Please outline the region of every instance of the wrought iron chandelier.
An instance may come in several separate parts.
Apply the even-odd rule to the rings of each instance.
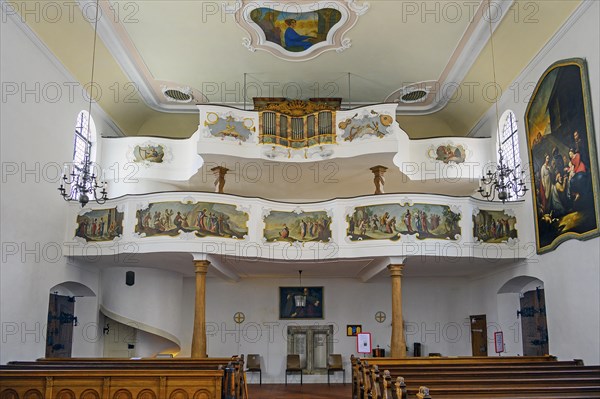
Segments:
[[[304,291],[301,282],[301,276],[302,270],[299,270],[299,280],[300,284],[299,289],[300,287],[300,293],[299,293],[294,296],[295,306],[298,307],[305,307],[306,305],[307,296],[305,294],[304,296]]]
[[[496,197],[504,203],[505,201],[524,196],[528,189],[525,184],[523,179],[525,171],[521,171],[520,176],[517,176],[517,172],[504,163],[502,149],[498,149],[499,159],[495,171],[488,170],[486,174],[480,179],[480,183],[478,191],[482,197],[492,202]]]
[[[98,204],[104,204],[108,198],[106,188],[107,182],[98,182],[97,177],[93,171],[93,164],[89,158],[89,154],[86,154],[80,165],[73,165],[70,174],[63,174],[61,184],[58,190],[65,201],[78,201],[83,208],[90,200],[90,195]],[[69,185],[68,192],[64,185]],[[99,196],[97,190],[101,188]]]
[[[91,143],[88,141],[85,146],[85,150],[83,158],[81,162],[74,161],[71,165],[70,169],[70,173],[65,172],[62,177],[58,190],[65,201],[78,201],[83,208],[89,201],[90,197],[100,204],[105,203],[108,198],[106,189],[107,183],[98,180],[98,177],[94,171],[95,166],[91,159]],[[94,35],[91,74],[89,100],[89,105],[86,134],[90,135],[91,113],[93,97],[92,93],[94,85],[94,76],[97,36],[97,30],[99,15],[99,0],[96,0],[96,11],[94,25]],[[100,194],[96,191],[101,188]],[[83,129],[83,125],[77,127]]]
[[[477,191],[481,196],[489,201],[493,201],[496,197],[504,203],[505,201],[518,198],[523,197],[528,190],[524,182],[524,171],[518,172],[505,163],[501,146],[498,146],[498,163],[495,167],[494,171],[488,169],[486,174],[484,167],[484,172],[479,184],[479,188]],[[497,87],[495,59],[493,38],[492,19],[490,0],[487,0],[488,8],[488,18],[490,34],[490,41],[492,64],[494,87]],[[499,130],[498,94],[494,101],[497,126]]]

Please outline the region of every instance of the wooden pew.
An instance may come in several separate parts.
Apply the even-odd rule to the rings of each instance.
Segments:
[[[361,359],[370,362],[368,363],[387,364],[423,365],[440,364],[483,364],[487,363],[492,364],[507,363],[511,364],[520,363],[533,363],[537,364],[541,362],[557,362],[556,356],[547,355],[545,356],[499,356],[495,357],[491,356],[468,356],[446,357],[417,357],[395,358],[386,357],[366,358]],[[580,360],[569,361],[575,363],[581,362]],[[351,355],[351,358],[357,358]]]
[[[421,386],[419,389],[419,391],[416,396],[417,396],[417,399],[431,399],[431,397],[429,394],[429,390],[427,387]]]
[[[79,358],[57,359],[40,359],[34,362],[27,362],[21,361],[11,362],[6,366],[0,366],[0,373],[7,372],[8,376],[37,374],[46,372],[50,375],[54,373],[84,372],[106,373],[107,375],[117,370],[124,373],[133,372],[149,372],[154,373],[166,370],[182,372],[191,372],[198,373],[216,371],[220,372],[220,394],[214,399],[247,399],[247,390],[244,372],[244,360],[243,355],[239,357],[194,359],[185,358],[165,359],[127,359],[105,358]],[[3,379],[2,387],[6,385]],[[84,398],[88,399],[100,399],[98,398]],[[74,398],[62,398],[66,399],[76,399]]]
[[[381,374],[377,366],[369,367],[363,367],[363,371],[368,370],[365,374],[366,381],[365,379],[364,389],[362,391],[365,399],[407,399],[409,398],[405,383],[402,377],[397,377],[394,382],[388,370]],[[425,397],[431,399],[428,395]]]
[[[79,370],[52,370],[34,369],[28,370],[3,368],[0,372],[0,397],[8,399],[36,399],[40,398],[51,399],[125,399],[135,398],[144,399],[169,399],[186,398],[219,399],[223,398],[222,391],[223,370],[194,370],[190,371],[161,369],[125,370],[92,370],[83,368]]]
[[[487,358],[479,364],[480,359],[454,358],[419,359],[395,359],[383,358],[361,359],[352,357],[353,373],[360,369],[361,373],[353,377],[353,399],[377,398],[379,390],[383,399],[396,399],[418,395],[419,391],[417,387],[426,386],[430,389],[436,399],[451,398],[525,398],[531,397],[544,398],[600,398],[600,366],[584,366],[581,361],[560,362],[550,356],[531,359],[521,358]],[[406,380],[409,387],[395,390],[392,381],[401,377]],[[380,388],[375,387],[376,382],[380,384]]]

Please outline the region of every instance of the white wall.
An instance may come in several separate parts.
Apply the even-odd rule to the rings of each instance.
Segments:
[[[57,193],[58,179],[63,163],[72,160],[74,126],[79,111],[88,108],[80,95],[69,98],[67,87],[62,82],[73,81],[54,65],[11,19],[1,23],[0,45],[2,49],[1,68],[2,93],[0,127],[2,170],[1,210],[2,264],[0,268],[0,363],[20,359],[33,359],[44,356],[49,292],[50,288],[64,281],[74,281],[85,285],[98,294],[98,272],[92,267],[75,266],[61,255],[67,208]],[[74,347],[75,354],[100,355],[101,346],[96,339],[89,339],[89,347],[83,349],[79,344]],[[82,323],[73,332],[77,335],[95,336],[88,328],[93,329],[98,326]],[[98,314],[96,309],[87,322],[97,323]],[[97,129],[101,132],[107,127],[96,118]],[[58,86],[64,90],[58,95],[50,90]],[[9,89],[18,91],[9,95]],[[24,94],[24,89],[30,90],[29,94]],[[76,316],[79,309],[76,304]]]
[[[173,343],[173,342],[162,337],[142,330],[137,330],[135,346],[135,351],[136,357],[155,357],[159,354],[170,354],[175,355],[180,351],[179,346]]]
[[[361,324],[364,332],[371,332],[373,347],[380,346],[390,353],[391,319],[391,285],[389,277],[378,277],[372,282],[364,283],[348,278],[302,278],[303,286],[323,286],[324,298],[324,319],[314,320],[279,320],[279,286],[298,286],[298,279],[253,278],[230,283],[214,278],[207,279],[207,347],[209,356],[230,356],[234,354],[258,353],[262,356],[263,382],[284,382],[285,358],[287,351],[287,325],[334,325],[333,353],[342,353],[348,376],[350,372],[349,359],[351,354],[359,355],[356,351],[356,338],[346,336],[346,324]],[[467,280],[460,278],[403,278],[403,308],[407,329],[406,339],[411,353],[413,342],[422,342],[424,354],[431,352],[439,352],[445,355],[470,355],[469,330],[464,324],[467,306],[467,293],[460,290]],[[194,280],[190,277],[184,282],[183,334],[189,334],[184,341],[180,356],[188,356],[193,324]],[[375,322],[374,316],[377,311],[384,311],[388,317],[384,323]],[[305,376],[307,382],[325,382],[326,375]],[[236,312],[243,312],[246,318],[242,324],[237,325],[232,318]]]
[[[403,278],[402,290],[403,298],[403,316],[405,321],[406,339],[409,351],[408,356],[413,355],[413,343],[419,341],[422,345],[421,355],[425,356],[431,353],[440,353],[444,356],[471,356],[470,332],[468,306],[468,293],[463,287],[468,283],[466,278],[419,277],[417,278]]]
[[[521,319],[517,317],[517,311],[520,310],[520,298],[518,293],[505,293],[501,294],[498,294],[498,314],[497,323],[500,327],[497,330],[502,330],[504,342],[504,354],[510,356],[522,356],[523,354]],[[493,338],[493,334],[488,337]],[[487,352],[493,354],[495,352]]]
[[[109,330],[107,334],[103,335],[104,347],[103,356],[108,357],[133,358],[131,357],[148,358],[154,357],[159,353],[179,353],[179,347],[171,341],[157,335],[149,333],[145,331],[137,329],[137,324],[133,322],[127,324],[119,323],[118,321],[105,317],[105,321],[104,325],[109,324]]]
[[[179,346],[180,340],[181,323],[180,314],[177,309],[181,308],[183,276],[178,273],[159,269],[139,268],[110,267],[103,270],[101,280],[103,294],[101,300],[102,312],[111,318],[140,330],[156,334],[170,340]],[[129,286],[125,283],[127,271],[134,271],[135,281],[133,285]]]
[[[553,252],[539,256],[532,253],[526,261],[514,267],[496,272],[474,281],[471,285],[472,310],[488,314],[488,322],[498,322],[496,291],[505,283],[515,276],[530,276],[543,280],[546,300],[550,353],[562,359],[582,358],[586,364],[600,364],[600,338],[598,334],[600,327],[600,239],[595,238],[584,242],[573,240],[563,243]],[[598,45],[600,2],[588,1],[583,6],[590,6],[571,19],[571,25],[564,27],[555,40],[549,43],[512,86],[522,88],[517,96],[514,90],[504,93],[500,105],[500,110],[512,109],[517,115],[520,139],[521,158],[524,164],[528,163],[527,146],[525,135],[524,118],[528,101],[536,83],[546,68],[558,60],[576,57],[581,57],[587,60],[591,93],[597,151],[600,152],[600,52]],[[480,137],[493,135],[492,122],[483,125],[474,135]],[[518,221],[533,225],[533,211],[528,220]],[[527,205],[532,209],[531,196],[526,196]],[[505,339],[513,332],[505,331]],[[490,112],[489,121],[495,120]],[[536,243],[530,238],[532,247]]]
[[[119,323],[119,322],[108,317],[104,317],[104,326],[108,325],[108,330],[105,334],[103,331],[103,357],[118,358],[130,358],[135,356],[137,337],[137,330],[131,325]],[[134,345],[134,347],[130,349],[129,345]]]
[[[99,321],[98,308],[98,297],[76,297],[74,312],[78,319],[78,325],[73,327],[72,357],[93,357],[98,355],[101,351],[102,331],[102,326]]]

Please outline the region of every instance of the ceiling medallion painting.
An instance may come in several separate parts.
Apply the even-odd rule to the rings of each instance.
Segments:
[[[236,21],[250,36],[243,39],[243,45],[253,52],[260,50],[267,51],[279,58],[294,61],[303,61],[311,59],[326,51],[333,50],[341,52],[351,47],[351,39],[343,37],[356,23],[359,16],[364,14],[369,8],[369,3],[363,2],[359,5],[355,0],[313,1],[299,0],[292,2],[282,2],[238,0],[236,7]]]

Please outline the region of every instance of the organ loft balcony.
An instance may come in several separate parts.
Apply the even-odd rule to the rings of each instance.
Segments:
[[[313,201],[380,193],[425,193],[458,196],[470,196],[475,192],[483,167],[495,157],[495,147],[489,138],[447,137],[412,140],[396,121],[396,103],[375,104],[343,110],[341,98],[313,98],[306,100],[254,97],[253,110],[247,110],[220,105],[198,104],[198,130],[189,139],[171,139],[156,137],[103,138],[101,164],[110,166],[109,179],[113,195],[140,194],[158,191],[194,191],[217,192],[279,200]],[[132,176],[141,184],[126,184],[127,178]]]
[[[502,203],[490,204],[475,196],[484,163],[496,150],[490,139],[452,137],[412,140],[396,121],[396,103],[387,103],[342,110],[340,98],[292,100],[281,98],[256,98],[252,111],[219,105],[198,105],[198,130],[189,138],[132,137],[101,139],[101,162],[108,170],[110,200],[101,207],[72,205],[65,242],[75,241],[73,256],[81,256],[90,244],[99,244],[104,256],[110,251],[127,252],[131,244],[139,253],[172,252],[224,254],[230,252],[236,256],[275,259],[290,259],[290,251],[297,251],[297,260],[383,256],[418,256],[429,253],[481,258],[487,248],[479,237],[480,225],[492,226],[492,216],[506,220],[506,234],[496,239],[500,258],[520,258],[526,249],[518,239],[515,226],[525,210],[521,203],[513,203],[508,210]],[[97,232],[97,221],[104,222],[113,233]]]

